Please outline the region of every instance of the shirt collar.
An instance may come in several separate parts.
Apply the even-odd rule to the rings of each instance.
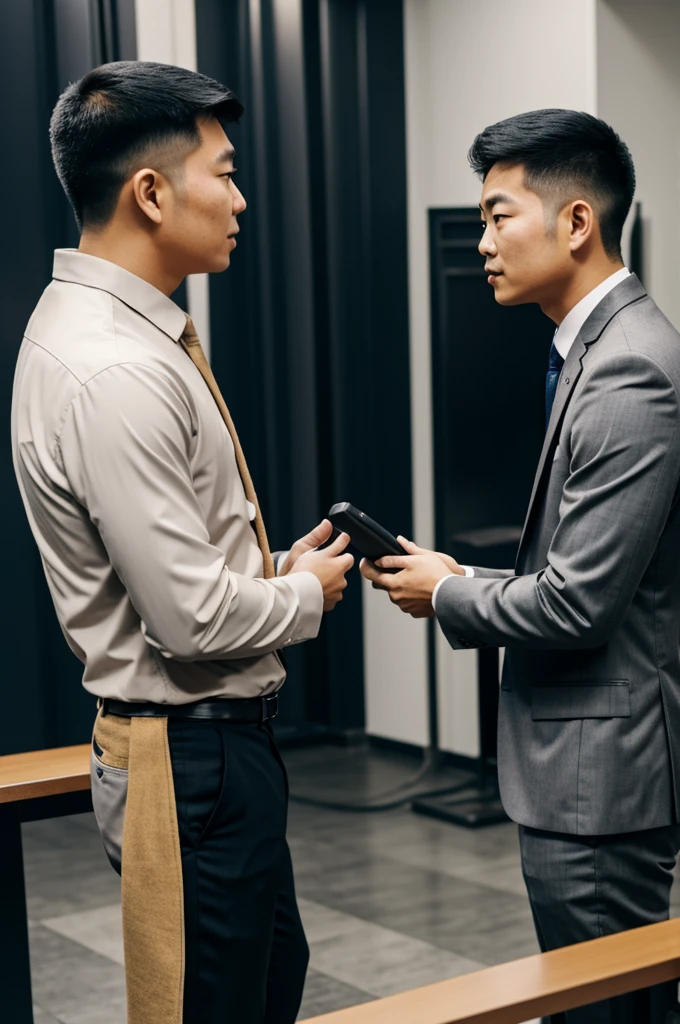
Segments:
[[[78,284],[105,291],[113,295],[147,319],[174,341],[178,341],[186,326],[186,314],[168,297],[149,283],[119,266],[104,259],[70,249],[55,250],[53,273],[54,279]]]
[[[596,307],[609,292],[630,275],[630,271],[624,267],[609,277],[589,293],[571,309],[557,330],[554,339],[554,345],[562,358],[566,359],[577,336],[585,322]]]

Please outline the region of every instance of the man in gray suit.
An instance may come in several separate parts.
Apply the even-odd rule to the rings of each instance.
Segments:
[[[469,160],[483,181],[481,250],[497,301],[504,306],[536,301],[557,326],[546,378],[546,434],[514,571],[461,567],[450,557],[423,550],[402,539],[410,555],[382,559],[378,566],[404,570],[392,576],[365,562],[361,571],[412,616],[436,615],[452,648],[506,647],[499,722],[499,780],[505,809],[519,825],[522,864],[540,945],[545,950],[666,919],[680,829],[680,336],[621,260],[620,235],[634,194],[635,174],[628,149],[608,125],[589,115],[563,109],[526,113],[487,128],[474,141]],[[674,985],[573,1010],[553,1018],[570,1024],[667,1022]]]

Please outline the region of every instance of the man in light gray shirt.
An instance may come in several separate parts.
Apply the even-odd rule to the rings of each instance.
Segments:
[[[101,699],[92,754],[93,803],[108,855],[121,874],[129,1024],[225,1024],[292,1024],[297,1016],[309,954],[296,903],[286,832],[287,783],[270,727],[285,674],[278,650],[317,635],[322,615],[340,601],[351,562],[345,534],[324,551],[313,550],[332,533],[326,520],[278,560],[278,576],[241,444],[190,319],[169,297],[189,273],[225,271],[229,264],[245,202],[234,182],[234,152],[223,127],[243,113],[231,91],[204,76],[169,66],[137,62],[103,66],[68,88],[55,108],[51,129],[55,165],[83,231],[78,251],[56,252],[53,278],[29,322],[18,360],[12,415],[13,453],[18,482],[65,638],[85,667],[84,686]]]
[[[634,195],[635,177],[630,152],[609,126],[590,115],[566,110],[546,110],[523,114],[485,129],[472,144],[470,162],[483,179],[481,211],[485,229],[480,247],[497,301],[504,306],[533,301],[558,325],[546,373],[546,434],[515,569],[469,568],[405,542],[411,557],[382,559],[382,566],[404,569],[391,576],[366,563],[363,574],[388,590],[393,601],[413,615],[435,615],[453,648],[506,647],[500,705],[498,767],[503,806],[519,825],[523,869],[541,948],[546,950],[668,918],[672,870],[680,847],[680,478],[680,336],[621,261],[621,232]],[[676,984],[559,1014],[570,1024],[665,1024],[674,1017]]]

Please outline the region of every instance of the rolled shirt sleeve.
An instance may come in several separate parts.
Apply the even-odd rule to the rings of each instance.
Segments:
[[[100,372],[78,391],[65,413],[59,446],[63,468],[77,501],[86,508],[113,565],[142,621],[146,640],[167,656],[186,661],[256,657],[317,635],[322,617],[323,597],[320,581],[312,574],[303,572],[272,580],[256,579],[229,570],[224,552],[211,541],[192,479],[191,454],[195,440],[190,401],[178,382],[154,368],[138,363],[122,363]]]

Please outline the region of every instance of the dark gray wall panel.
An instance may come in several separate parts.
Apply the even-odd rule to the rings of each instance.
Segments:
[[[233,87],[246,106],[242,125],[227,129],[237,147],[238,181],[249,203],[231,270],[211,282],[212,361],[244,441],[274,546],[283,546],[316,523],[336,500],[350,500],[397,530],[411,531],[411,498],[403,52],[401,0],[230,0],[197,0],[198,68]],[[344,601],[324,625],[320,641],[292,651],[284,714],[288,723],[318,722],[342,729],[363,725],[363,664],[360,579],[354,573]]]
[[[68,649],[58,625],[35,544],[30,533],[14,477],[9,434],[9,414],[14,367],[26,323],[44,287],[50,282],[53,249],[78,243],[75,222],[52,166],[48,136],[49,117],[55,101],[64,86],[107,58],[134,57],[134,29],[132,0],[22,0],[0,5],[0,82],[4,98],[2,126],[6,149],[0,180],[3,198],[4,256],[1,263],[0,290],[3,312],[3,328],[0,346],[0,399],[4,413],[5,429],[0,437],[0,465],[3,499],[2,593],[0,600],[3,714],[0,718],[0,754],[86,741],[91,733],[95,700],[81,688],[82,667]]]

